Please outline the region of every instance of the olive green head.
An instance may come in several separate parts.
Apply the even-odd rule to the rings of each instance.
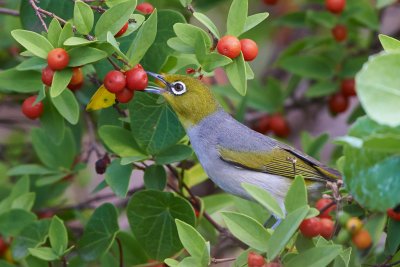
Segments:
[[[183,125],[187,129],[196,125],[204,118],[218,110],[219,106],[218,103],[210,89],[203,83],[199,79],[182,75],[172,74],[163,76],[147,72],[152,76],[158,79],[166,85],[166,89],[157,91],[162,94],[175,111]],[[147,90],[145,91],[156,92],[153,90]]]

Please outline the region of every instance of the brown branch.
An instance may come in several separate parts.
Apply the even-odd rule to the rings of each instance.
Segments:
[[[4,14],[14,16],[18,16],[20,15],[19,11],[15,10],[8,9],[4,8],[0,8],[0,14]]]
[[[115,53],[111,55],[113,56],[113,57],[120,61],[124,64],[128,66],[129,68],[133,68],[132,67],[129,63],[130,62],[128,62],[116,54]]]
[[[115,239],[118,245],[119,249],[119,267],[123,267],[124,266],[123,263],[123,254],[122,245],[120,239],[117,237],[115,237]]]
[[[221,259],[211,258],[210,261],[213,264],[217,264],[221,263],[228,262],[236,260],[236,258],[225,258]]]
[[[122,117],[127,117],[126,113],[118,106],[118,102],[117,99],[115,104],[113,104],[113,106]]]
[[[113,65],[114,69],[119,71],[122,69],[109,57],[107,57],[108,61]]]
[[[30,5],[32,6],[34,10],[36,15],[39,19],[42,25],[46,32],[48,32],[48,28],[45,22],[44,21],[40,10],[41,10],[36,4],[34,0],[29,0]]]

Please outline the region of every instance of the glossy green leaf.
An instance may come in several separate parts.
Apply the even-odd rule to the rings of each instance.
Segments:
[[[62,220],[56,216],[55,215],[52,219],[49,230],[49,238],[51,246],[56,255],[61,256],[66,249],[68,244],[68,237],[66,228]]]
[[[400,51],[400,41],[387,35],[379,34],[379,39],[385,51],[390,53],[391,52],[396,52]]]
[[[51,248],[47,247],[39,247],[37,248],[28,248],[29,251],[31,255],[40,259],[47,261],[53,261],[59,258],[59,257]]]
[[[337,245],[333,245],[331,246],[322,246],[309,249],[305,251],[294,257],[285,264],[285,266],[292,267],[297,266],[318,267],[323,266],[327,266],[334,258],[340,254],[342,250],[341,246]]]
[[[93,214],[90,218],[85,228],[83,235],[78,244],[78,251],[81,258],[86,261],[93,261],[105,255],[110,248],[119,230],[118,219],[118,214],[117,210],[114,205],[109,203],[105,203],[96,209]]]
[[[400,88],[395,85],[400,82],[400,77],[396,71],[397,67],[400,67],[400,54],[380,54],[375,56],[370,57],[369,61],[365,64],[362,70],[356,75],[356,87],[358,97],[365,111],[371,118],[379,123],[389,125],[393,127],[400,125],[400,111],[398,108],[398,104],[400,100]]]
[[[30,192],[21,195],[14,199],[11,206],[11,209],[22,209],[26,211],[30,211],[32,208],[34,204],[36,196],[36,193],[34,192]]]
[[[363,226],[364,229],[368,231],[371,237],[372,243],[374,245],[376,245],[379,241],[386,226],[387,221],[387,217],[386,214],[381,213],[368,220]]]
[[[7,175],[10,176],[19,176],[27,174],[40,175],[52,174],[58,172],[55,170],[49,169],[40,165],[36,164],[27,164],[23,165],[19,165],[8,170]]]
[[[25,93],[38,91],[43,85],[41,78],[41,73],[34,71],[19,71],[14,68],[12,68],[0,72],[0,90],[7,90],[20,93]]]
[[[123,253],[124,264],[128,266],[136,265],[141,264],[148,261],[149,259],[144,249],[143,248],[141,243],[139,243],[132,233],[127,231],[120,231],[117,236],[120,240],[122,245],[122,250],[125,251],[129,251],[129,253]]]
[[[75,2],[74,13],[74,26],[76,27],[77,33],[82,34],[82,35],[89,34],[93,26],[94,20],[94,15],[92,10],[89,5],[81,1],[77,1]]]
[[[20,196],[29,192],[30,182],[29,176],[24,176],[20,178],[19,178],[15,184],[13,186],[9,195],[5,198],[0,201],[0,213],[2,213],[11,209],[11,206],[14,200]]]
[[[293,56],[282,60],[280,65],[284,69],[294,74],[302,76],[306,78],[310,78],[321,79],[330,78],[334,73],[333,66],[329,64],[324,60],[319,57],[308,55],[296,55],[298,56]]]
[[[133,195],[128,204],[127,211],[127,217],[132,231],[137,239],[143,246],[149,256],[154,259],[159,260],[163,260],[167,257],[171,256],[177,252],[182,248],[175,223],[175,219],[179,219],[193,226],[195,222],[195,217],[193,209],[189,202],[184,199],[169,192],[165,192],[150,190],[138,191]],[[164,245],[167,241],[168,247]]]
[[[281,218],[285,217],[283,213],[281,208],[278,203],[270,193],[263,189],[254,185],[250,184],[245,184],[245,182],[242,186],[254,199],[266,208],[272,213],[277,216]]]
[[[387,134],[383,133],[384,134],[376,134],[369,136],[365,139],[364,138],[363,147],[365,148],[382,152],[399,152],[400,150],[400,137],[398,134],[388,133]]]
[[[43,111],[40,117],[40,121],[42,125],[43,128],[49,136],[55,143],[59,143],[63,139],[65,131],[65,123],[63,118],[54,106],[49,97],[47,97],[42,101],[43,103]]]
[[[162,191],[166,187],[167,183],[167,174],[163,166],[159,165],[152,165],[148,167],[147,167],[144,173],[144,183],[147,189],[159,190]]]
[[[112,7],[102,14],[96,24],[94,32],[95,32],[95,35],[98,39],[103,41],[106,40],[107,32],[111,32],[114,36],[128,21],[136,6],[136,0],[128,0]]]
[[[364,56],[360,56],[360,57],[351,58],[345,61],[345,62],[342,66],[342,67],[340,71],[340,76],[344,78],[354,78],[359,71],[360,71],[364,63],[367,62],[368,58],[369,57]]]
[[[44,37],[34,32],[23,30],[21,30],[17,29],[19,30],[14,30],[10,33],[17,42],[18,42],[29,51],[35,55],[42,58],[47,58],[48,53],[52,50],[54,49],[54,48],[48,40]]]
[[[209,35],[200,28],[189,24],[183,23],[176,23],[173,27],[176,35],[181,41],[182,42],[190,47],[194,48],[196,46],[197,40],[197,36],[199,35],[203,36],[204,41],[205,40],[207,48],[211,47],[211,41]]]
[[[242,95],[245,95],[247,90],[246,69],[244,58],[242,53],[239,53],[241,54],[234,59],[233,58],[233,62],[225,66],[225,70],[230,82],[237,92]]]
[[[391,255],[395,254],[397,250],[400,245],[400,221],[397,221],[392,219],[388,219],[387,232],[387,236],[385,246],[385,251],[386,253]]]
[[[315,98],[324,96],[331,95],[337,91],[338,91],[338,84],[330,81],[328,82],[323,81],[321,82],[315,83],[314,85],[310,86],[306,92],[305,91],[305,96],[311,98]]]
[[[322,25],[328,28],[333,28],[336,24],[336,18],[334,14],[330,12],[326,11],[308,11],[307,14],[307,20],[312,22],[316,24],[317,25]]]
[[[63,47],[64,42],[68,39],[74,36],[73,28],[71,23],[67,22],[68,23],[64,25],[58,40],[58,47]]]
[[[318,160],[320,159],[320,153],[323,148],[329,139],[329,134],[326,133],[314,138],[306,131],[301,132],[301,138],[302,142],[303,150],[306,154]]]
[[[190,255],[201,263],[201,266],[208,266],[210,262],[210,255],[205,240],[196,229],[192,226],[178,219],[175,219],[176,224],[179,237],[184,247]]]
[[[35,185],[38,187],[40,187],[48,185],[53,184],[63,179],[63,178],[68,176],[68,174],[66,173],[55,173],[57,174],[53,174],[45,176],[40,177],[40,178],[35,181]]]
[[[208,29],[219,39],[220,39],[220,35],[218,30],[214,23],[204,14],[199,12],[195,12],[194,11],[193,16],[199,21]]]
[[[246,215],[238,213],[232,212],[223,212],[223,217],[226,224],[228,228],[232,233],[235,236],[240,240],[251,247],[255,248],[263,252],[266,252],[268,247],[268,243],[271,236],[263,226],[258,222],[252,218]]]
[[[124,59],[124,60],[129,61],[129,60],[126,56],[120,49],[119,44],[115,38],[110,31],[109,33],[108,31],[107,36],[107,42],[112,45],[115,49],[116,53],[118,53],[118,55]]]
[[[246,19],[247,19],[248,5],[248,1],[238,0],[233,0],[229,10],[227,21],[227,31],[226,35],[233,35],[237,37],[242,33],[245,27]]]
[[[52,98],[52,101],[55,107],[62,116],[70,123],[74,125],[78,123],[79,117],[79,105],[77,101],[73,92],[69,90],[64,90],[61,94],[56,97]]]
[[[37,57],[34,57],[27,59],[22,62],[18,65],[16,66],[16,70],[20,71],[33,70],[40,70],[46,67],[47,65],[47,61],[44,59]]]
[[[120,163],[120,159],[114,159],[109,166],[108,165],[106,171],[105,176],[105,180],[117,197],[124,199],[126,196],[128,191],[130,178],[131,178],[131,174],[133,169],[133,165],[121,165]]]
[[[301,175],[297,175],[289,188],[284,201],[286,212],[289,214],[302,207],[307,205],[307,191],[304,179]]]
[[[287,215],[277,227],[271,236],[269,240],[267,250],[267,254],[270,259],[274,259],[286,245],[295,232],[297,231],[299,226],[302,221],[306,216],[309,209],[307,206],[304,206]]]
[[[21,231],[28,225],[35,221],[36,219],[36,215],[30,212],[26,211],[22,209],[14,209],[8,211],[1,214],[0,215],[0,234],[7,237],[16,236],[18,236]]]
[[[53,98],[59,96],[60,94],[64,92],[72,77],[72,73],[73,73],[71,68],[64,68],[66,69],[59,70],[55,72],[53,77],[52,84],[52,85],[50,89],[50,96]]]
[[[54,18],[53,18],[49,26],[48,31],[48,35],[47,37],[49,41],[54,47],[58,47],[58,43],[59,37],[62,31],[62,28],[58,20]]]
[[[193,151],[189,146],[181,144],[177,144],[167,148],[162,151],[155,156],[155,160],[157,164],[161,165],[168,164],[181,161],[186,159],[192,155]]]
[[[261,224],[263,224],[270,218],[271,214],[262,206],[259,203],[241,198],[237,197],[234,197],[234,204],[233,204],[236,209],[237,212],[241,213],[250,217],[254,219]],[[272,224],[272,219],[271,222]]]
[[[106,52],[99,49],[94,48],[86,46],[81,46],[83,47],[75,47],[68,51],[69,57],[69,61],[68,66],[73,67],[85,65],[96,62],[107,57],[107,53]]]
[[[259,13],[252,15],[248,16],[245,21],[245,25],[243,30],[242,33],[246,32],[251,29],[253,28],[265,20],[269,15],[269,13],[267,12],[262,12],[264,13]]]
[[[78,37],[70,37],[64,41],[63,45],[68,46],[77,46],[88,45],[93,43],[96,41],[91,41],[84,38]]]

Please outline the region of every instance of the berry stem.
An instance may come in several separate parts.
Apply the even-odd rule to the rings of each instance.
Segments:
[[[0,14],[4,14],[14,16],[18,16],[20,15],[19,11],[8,9],[4,8],[0,8]]]
[[[108,61],[113,65],[114,69],[119,71],[122,69],[109,57],[107,57]]]
[[[128,63],[130,62],[128,62],[116,54],[114,54],[116,53],[112,54],[112,56],[123,63],[130,68],[132,68],[132,66]]]
[[[117,237],[115,237],[115,239],[118,245],[119,249],[119,267],[123,267],[123,251],[121,242],[119,238]]]

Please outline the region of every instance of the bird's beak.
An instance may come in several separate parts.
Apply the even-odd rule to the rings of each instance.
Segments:
[[[168,91],[164,89],[159,87],[151,86],[147,86],[144,91],[147,92],[156,94],[160,94],[160,96],[163,92],[167,92]],[[159,74],[154,73],[147,71],[146,72],[147,74],[155,78],[165,84],[168,89],[170,87],[169,83],[165,81],[163,76]]]

